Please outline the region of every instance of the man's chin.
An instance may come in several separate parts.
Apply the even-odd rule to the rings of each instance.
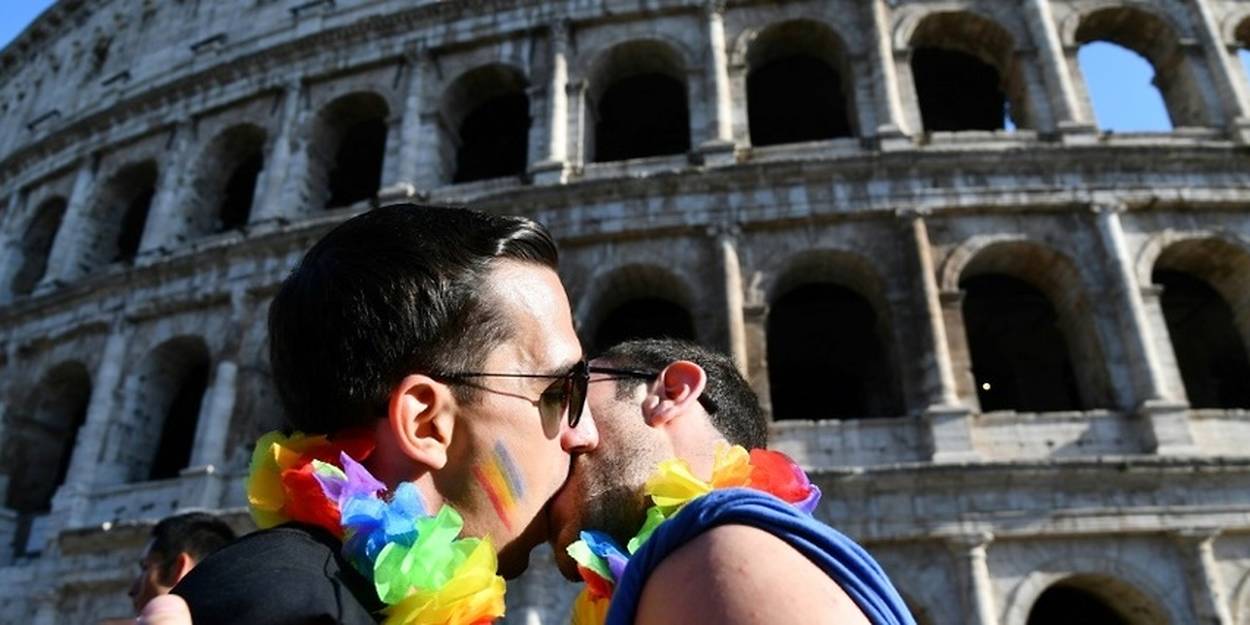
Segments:
[[[548,515],[545,506],[519,535],[498,550],[498,573],[506,579],[513,579],[525,572],[529,565],[532,550],[542,544],[548,535]]]

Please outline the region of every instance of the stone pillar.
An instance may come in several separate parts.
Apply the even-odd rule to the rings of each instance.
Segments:
[[[53,503],[54,511],[69,509],[70,513],[65,526],[73,527],[78,525],[86,506],[86,497],[90,495],[93,485],[120,482],[124,478],[123,469],[101,463],[101,456],[115,411],[124,368],[128,335],[124,327],[116,327],[107,340],[94,377],[92,391],[84,423],[79,431],[64,485],[56,493]]]
[[[743,284],[737,246],[738,230],[735,226],[712,228],[710,234],[715,238],[721,262],[726,309],[726,332],[728,343],[728,352],[738,370],[746,379],[749,375],[748,356],[744,310],[744,299]]]
[[[706,0],[704,7],[705,27],[707,38],[707,61],[705,69],[707,99],[710,104],[708,108],[709,127],[704,141],[699,147],[705,164],[731,164],[735,161],[732,122],[732,104],[724,24],[725,0]]]
[[[568,133],[569,119],[568,76],[568,57],[570,45],[570,27],[566,20],[557,20],[549,26],[550,72],[546,89],[546,134],[543,155],[529,170],[535,184],[558,184],[566,181],[568,169]]]
[[[1213,543],[1219,534],[1219,530],[1212,528],[1192,528],[1178,531],[1173,535],[1181,551],[1182,562],[1189,588],[1191,601],[1196,613],[1198,623],[1209,625],[1233,625],[1234,621],[1229,608],[1228,598],[1213,551]]]
[[[567,84],[566,91],[570,118],[571,140],[569,144],[570,151],[569,155],[571,164],[579,169],[589,163],[594,156],[588,153],[588,138],[587,118],[589,113],[586,102],[588,85],[586,79],[572,81]]]
[[[1035,42],[1047,92],[1049,96],[1057,128],[1060,132],[1069,133],[1073,132],[1090,133],[1097,131],[1095,126],[1085,115],[1077,94],[1050,6],[1051,0],[1026,0],[1025,7],[1029,30]]]
[[[947,545],[951,552],[957,565],[965,610],[965,624],[970,625],[997,625],[997,616],[991,578],[987,562],[987,546],[993,539],[993,535],[987,531],[973,534],[947,537]]]
[[[224,468],[226,451],[225,447],[236,398],[236,382],[238,367],[233,361],[223,360],[218,364],[214,378],[206,393],[198,421],[189,467],[213,466],[219,469]]]
[[[421,117],[423,106],[423,91],[426,85],[429,55],[423,44],[419,43],[407,50],[404,58],[407,71],[402,114],[398,138],[399,147],[394,179],[378,195],[389,200],[407,198],[415,196],[422,180],[420,158],[422,142],[435,141],[437,137],[423,132]]]
[[[185,239],[188,221],[180,192],[187,187],[182,177],[189,161],[191,127],[186,120],[177,123],[171,131],[173,136],[170,146],[166,148],[166,157],[158,164],[159,170],[155,191],[145,223],[138,253],[139,260],[171,252]]]
[[[24,261],[20,241],[26,234],[22,220],[18,219],[18,214],[21,210],[23,195],[16,187],[9,196],[6,209],[0,216],[0,275],[0,303],[11,301],[13,296],[12,287],[13,279]]]
[[[897,139],[911,134],[912,130],[908,128],[899,88],[899,79],[894,61],[893,46],[893,32],[890,9],[885,0],[871,0],[872,21],[875,33],[876,48],[872,56],[877,65],[873,74],[873,84],[876,92],[878,126],[874,133],[884,142],[890,139]]]
[[[771,415],[771,395],[768,374],[767,345],[767,325],[768,305],[753,292],[743,307],[744,337],[748,373],[746,377],[766,414]]]
[[[250,223],[287,220],[300,213],[308,165],[307,146],[298,135],[307,127],[303,105],[303,83],[297,79],[287,84],[282,95],[282,115],[279,129],[263,171],[256,205],[250,216]]]
[[[1157,343],[1152,336],[1120,221],[1120,214],[1124,209],[1123,205],[1110,204],[1094,206],[1098,221],[1098,230],[1102,245],[1107,254],[1121,313],[1119,321],[1122,336],[1135,384],[1135,395],[1138,401],[1137,412],[1146,421],[1147,437],[1152,451],[1159,454],[1183,454],[1196,452],[1197,447],[1188,422],[1187,405],[1164,395],[1166,387],[1156,348]]]
[[[1218,93],[1222,104],[1225,125],[1238,143],[1245,144],[1250,143],[1250,96],[1244,89],[1244,81],[1234,74],[1244,72],[1234,50],[1224,44],[1219,23],[1212,10],[1210,0],[1195,0],[1191,5],[1196,16],[1196,29]]]
[[[924,321],[922,335],[925,339],[924,354],[926,375],[924,385],[929,404],[924,412],[929,429],[931,459],[935,462],[951,462],[974,461],[978,458],[973,442],[971,410],[960,402],[957,391],[942,305],[926,223],[921,213],[912,212],[900,215],[906,224],[914,270],[918,273],[918,292],[925,304]]]
[[[36,292],[45,292],[71,281],[84,274],[84,269],[80,264],[80,241],[90,220],[88,213],[91,209],[95,179],[99,161],[98,157],[94,155],[85,159],[79,166],[63,218],[61,226],[55,236],[49,255],[44,277],[36,288]]]

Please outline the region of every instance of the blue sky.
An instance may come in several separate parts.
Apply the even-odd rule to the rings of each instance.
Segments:
[[[1151,85],[1153,70],[1143,58],[1127,50],[1106,43],[1095,43],[1082,48],[1079,54],[1082,70],[1094,101],[1095,112],[1100,128],[1118,131],[1166,130],[1171,126],[1159,93]],[[0,0],[0,47],[6,45],[46,8],[52,4],[54,0]],[[1241,54],[1244,69],[1250,62],[1250,55],[1244,50]]]

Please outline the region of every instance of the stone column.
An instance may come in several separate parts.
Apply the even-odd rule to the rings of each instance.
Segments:
[[[707,62],[705,68],[707,100],[710,100],[708,129],[705,140],[699,147],[705,164],[730,164],[734,162],[734,143],[732,125],[732,104],[724,25],[725,0],[706,0],[703,6],[707,39]]]
[[[1197,448],[1188,422],[1187,405],[1164,395],[1166,387],[1156,348],[1157,343],[1152,336],[1120,220],[1123,205],[1115,204],[1095,205],[1101,243],[1107,254],[1114,281],[1114,288],[1121,312],[1119,323],[1136,389],[1137,413],[1148,422],[1146,426],[1152,452],[1160,454],[1182,454],[1195,452]]]
[[[8,198],[7,207],[0,217],[0,272],[0,302],[8,302],[13,298],[12,287],[13,279],[24,261],[20,243],[21,239],[26,235],[22,221],[17,218],[21,209],[23,196],[15,184],[13,191]]]
[[[429,64],[429,53],[419,41],[405,52],[406,81],[398,141],[399,147],[394,180],[378,194],[388,200],[415,197],[422,181],[420,157],[422,142],[434,141],[438,138],[423,131],[421,117],[423,106],[423,95],[427,80],[427,72]]]
[[[1196,30],[1213,77],[1216,89],[1222,102],[1224,114],[1224,122],[1235,140],[1242,144],[1250,143],[1250,96],[1244,89],[1245,82],[1235,74],[1244,71],[1236,56],[1236,50],[1224,44],[1219,23],[1214,14],[1209,0],[1195,0],[1191,5],[1196,16]]]
[[[891,139],[897,139],[910,135],[912,131],[908,126],[899,89],[899,79],[895,65],[893,49],[893,32],[890,9],[885,0],[871,0],[872,21],[875,33],[876,48],[872,56],[877,65],[873,74],[873,84],[876,92],[878,126],[874,132],[883,143]]]
[[[578,168],[584,167],[594,156],[588,153],[587,106],[587,93],[588,85],[585,79],[568,82],[566,92],[569,110],[571,135],[569,158],[571,165]]]
[[[101,455],[118,400],[124,367],[128,335],[125,327],[115,327],[107,340],[94,377],[92,391],[84,423],[79,431],[64,485],[57,492],[53,501],[53,511],[70,510],[65,527],[77,526],[86,507],[86,499],[90,494],[94,485],[121,481],[124,469],[101,463]]]
[[[531,167],[530,171],[534,184],[558,184],[567,180],[568,162],[568,133],[569,119],[568,76],[568,57],[570,45],[570,27],[566,20],[557,20],[549,26],[550,72],[546,89],[546,135],[541,159]]]
[[[82,275],[84,271],[80,264],[80,242],[83,232],[90,220],[88,213],[91,209],[95,179],[99,161],[98,157],[94,155],[85,159],[79,166],[63,218],[61,226],[55,236],[49,255],[45,274],[37,288],[36,292],[45,292],[69,282]]]
[[[993,535],[987,531],[973,534],[947,537],[947,544],[957,564],[963,594],[966,613],[964,622],[968,625],[997,625],[997,617],[991,577],[987,562],[987,546],[993,539]]]
[[[1060,132],[1093,132],[1097,129],[1090,119],[1086,119],[1077,94],[1050,6],[1050,0],[1026,0],[1025,7],[1029,29],[1038,51],[1037,57],[1041,63],[1046,91],[1049,96],[1057,127]]]
[[[960,402],[957,391],[942,305],[927,227],[922,214],[917,212],[900,214],[906,224],[914,270],[918,275],[918,292],[925,304],[924,321],[922,335],[925,339],[924,354],[926,376],[924,384],[929,404],[924,412],[929,428],[931,459],[935,462],[953,462],[972,461],[978,458],[973,442],[971,410]]]
[[[171,131],[173,136],[171,144],[166,150],[166,157],[158,164],[159,170],[155,191],[145,222],[137,259],[151,258],[155,255],[170,253],[185,239],[188,220],[183,204],[181,190],[187,187],[182,178],[189,160],[191,128],[188,121],[178,121]]]
[[[308,164],[306,144],[298,135],[306,126],[305,112],[303,106],[304,92],[302,82],[297,78],[286,85],[282,95],[282,114],[279,130],[262,173],[257,204],[251,213],[250,223],[286,220],[300,213]]]
[[[715,238],[721,262],[726,309],[726,331],[728,343],[728,352],[740,373],[747,379],[749,373],[746,328],[744,313],[744,299],[743,284],[738,253],[737,239],[740,233],[738,228],[734,226],[713,227],[709,233]]]
[[[1212,528],[1192,528],[1176,531],[1174,537],[1182,553],[1182,563],[1189,587],[1191,602],[1195,609],[1198,623],[1213,625],[1233,625],[1234,621],[1229,608],[1228,598],[1213,551],[1213,543],[1220,530]]]

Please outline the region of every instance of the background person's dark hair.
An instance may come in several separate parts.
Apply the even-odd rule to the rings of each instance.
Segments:
[[[198,563],[206,557],[234,540],[236,534],[224,521],[210,514],[201,512],[191,512],[168,517],[157,523],[151,532],[152,540],[150,553],[159,558],[161,575],[168,575],[172,569],[179,554],[185,552]]]
[[[269,311],[270,358],[275,384],[291,427],[307,432],[330,433],[352,426],[365,425],[384,415],[392,388],[409,373],[476,370],[493,346],[510,338],[513,332],[484,292],[485,277],[495,260],[507,259],[538,264],[556,270],[558,258],[554,242],[543,226],[526,218],[491,215],[466,209],[405,204],[382,207],[355,217],[334,228],[309,250],[274,298]],[[459,385],[452,390],[461,401],[472,401],[475,391]]]
[[[658,372],[674,361],[683,360],[693,362],[703,368],[708,376],[704,394],[712,399],[715,410],[709,410],[709,416],[714,427],[732,444],[740,445],[749,449],[765,447],[767,442],[767,424],[757,397],[729,357],[687,341],[672,339],[641,339],[622,342],[605,350],[597,357],[610,363],[614,367]],[[622,379],[617,381],[617,397],[622,400],[632,397],[638,381]]]

